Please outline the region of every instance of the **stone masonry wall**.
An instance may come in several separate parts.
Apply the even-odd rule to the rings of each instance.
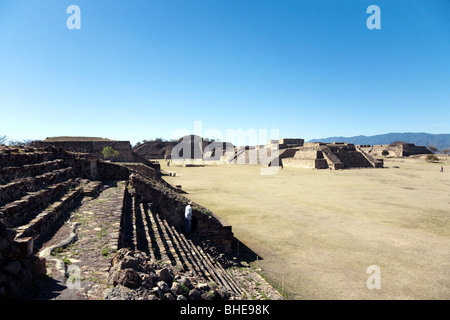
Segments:
[[[13,229],[9,229],[2,218],[0,220],[0,298],[13,298],[22,296],[27,293],[27,290],[35,277],[45,275],[46,273],[45,259],[40,259],[32,254],[33,243],[28,237],[19,241],[14,240],[16,233]]]
[[[142,201],[151,203],[151,210],[156,210],[165,219],[179,230],[183,230],[184,226],[184,210],[189,201],[188,199],[172,190],[145,178],[137,174],[130,175],[130,182],[136,193],[142,197]],[[197,233],[199,237],[210,240],[214,245],[230,254],[232,250],[231,246],[233,237],[232,227],[207,209],[194,203],[193,208],[193,230]]]

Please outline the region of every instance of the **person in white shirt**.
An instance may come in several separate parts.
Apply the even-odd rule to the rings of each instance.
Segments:
[[[190,233],[191,231],[192,211],[192,207],[191,206],[192,202],[190,201],[188,205],[185,208],[185,231],[186,233]]]

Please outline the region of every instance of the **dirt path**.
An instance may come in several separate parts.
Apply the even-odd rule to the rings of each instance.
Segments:
[[[57,264],[52,260],[47,260],[47,280],[43,283],[38,299],[74,300],[97,299],[102,299],[102,294],[107,285],[107,277],[110,264],[110,256],[117,248],[117,243],[120,226],[120,221],[125,183],[120,181],[116,184],[105,184],[103,191],[95,198],[86,197],[79,208],[71,214],[69,219],[48,242],[42,246],[41,251],[51,246],[55,245],[68,238],[72,230],[73,225],[77,223],[76,230],[77,238],[73,243],[64,248],[54,250],[50,259],[55,257],[64,262],[63,269],[66,268],[66,275],[57,268]],[[74,288],[67,287],[68,276],[71,280],[68,285]]]

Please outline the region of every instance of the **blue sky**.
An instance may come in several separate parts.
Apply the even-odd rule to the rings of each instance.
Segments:
[[[63,0],[0,0],[0,135],[6,135],[12,139],[39,139],[60,135],[97,136],[134,142],[160,137],[169,139],[179,128],[194,132],[194,121],[201,121],[203,130],[215,129],[224,134],[227,129],[260,130],[278,130],[280,137],[319,138],[333,136],[371,135],[392,132],[450,133],[450,1],[446,0],[370,0],[310,0],[149,0],[145,1]],[[381,30],[370,30],[366,27],[367,7],[374,4],[381,8]],[[67,9],[73,3],[81,8],[81,30],[70,30],[66,27]]]

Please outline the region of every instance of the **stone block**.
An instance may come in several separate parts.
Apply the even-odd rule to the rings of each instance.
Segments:
[[[32,254],[33,252],[34,241],[32,237],[26,237],[24,238],[20,238],[15,240],[15,245],[19,248],[20,252],[20,256],[21,258],[25,258]]]

